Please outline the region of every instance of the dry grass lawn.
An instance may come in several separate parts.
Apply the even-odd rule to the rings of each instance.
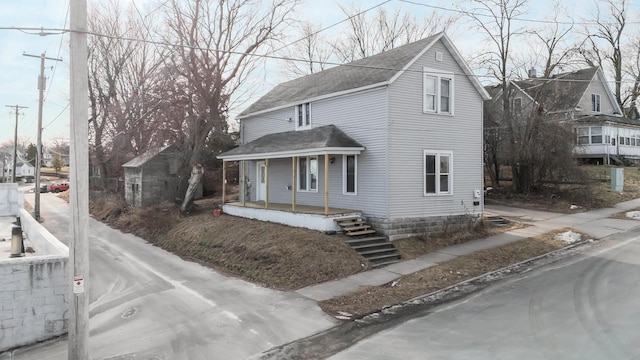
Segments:
[[[328,313],[336,316],[343,312],[351,314],[353,318],[358,318],[396,304],[408,301],[418,296],[439,290],[455,284],[510,265],[562,248],[566,246],[563,242],[554,239],[555,234],[569,230],[563,229],[513,243],[490,249],[480,251],[469,255],[465,255],[418,272],[404,276],[395,281],[379,286],[364,287],[348,294],[320,302],[321,308]]]

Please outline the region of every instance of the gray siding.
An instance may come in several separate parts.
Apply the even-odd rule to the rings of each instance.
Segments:
[[[600,79],[599,73],[596,75],[589,85],[579,102],[578,106],[583,110],[578,113],[585,114],[595,114],[591,111],[592,109],[592,101],[591,94],[599,94],[601,103],[601,109],[600,113],[605,114],[613,114],[614,110],[614,106],[611,100],[607,95],[607,91],[604,86],[603,79]]]
[[[483,190],[482,105],[482,98],[466,76],[443,44],[439,41],[390,86],[389,101],[389,218],[439,216],[477,213],[482,211],[482,199],[473,199],[473,190]],[[454,73],[454,116],[445,115],[423,114],[422,82],[422,74],[423,67],[433,68]],[[453,195],[423,196],[423,149],[453,151]],[[435,61],[435,51],[443,52],[443,62]],[[481,201],[479,206],[472,205],[474,201]]]
[[[386,149],[387,99],[386,87],[314,102],[311,105],[312,126],[316,127],[333,124],[364,146],[366,150],[358,157],[358,174],[357,195],[344,195],[342,181],[342,156],[336,154],[334,164],[329,166],[329,205],[334,207],[358,210],[377,216],[386,216],[386,193],[387,153]],[[268,133],[295,130],[295,123],[286,121],[288,117],[294,118],[294,107],[272,112],[243,120],[244,144]],[[270,160],[269,178],[270,184],[270,201],[287,203],[291,201],[291,192],[283,189],[291,183],[291,159]],[[324,206],[324,159],[321,155],[319,159],[319,181],[318,192],[298,192],[297,197],[297,204]],[[247,174],[252,184],[250,199],[256,199],[255,179],[256,167],[255,162],[247,162]]]

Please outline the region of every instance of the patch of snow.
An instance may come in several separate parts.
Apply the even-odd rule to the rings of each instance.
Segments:
[[[353,315],[347,312],[343,311],[338,311],[338,313],[342,316],[348,317],[352,317]]]
[[[581,240],[581,234],[571,231],[565,231],[567,232],[560,233],[556,235],[555,235],[554,239],[562,241],[568,244],[570,244]]]
[[[625,213],[626,217],[629,218],[636,220],[640,220],[640,211],[630,211]]]
[[[391,283],[391,287],[394,287],[398,285],[400,281],[401,280],[395,280]]]
[[[350,317],[348,317],[340,315],[336,315],[335,318],[341,320],[350,320]]]
[[[578,209],[581,207],[573,204],[570,206],[571,211],[572,210]]]

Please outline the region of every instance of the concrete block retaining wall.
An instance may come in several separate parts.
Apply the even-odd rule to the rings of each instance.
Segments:
[[[35,254],[26,257],[8,258],[0,258],[0,352],[52,338],[66,333],[68,328],[68,314],[70,283],[68,262],[69,258],[68,248],[50,233],[27,212],[23,208],[23,194],[18,191],[17,184],[0,184],[0,216],[19,216],[26,242],[35,249]]]
[[[457,231],[473,225],[480,221],[480,214],[472,215],[462,214],[464,215],[455,215],[432,217],[420,217],[398,218],[392,219],[369,217],[366,218],[376,231],[388,237],[391,241],[414,236],[425,235],[436,235],[441,234],[446,231],[447,232]]]
[[[45,340],[66,333],[68,328],[68,294],[69,290],[68,269],[68,257],[30,257],[28,258],[16,258],[0,261],[0,337],[0,352],[9,349]]]

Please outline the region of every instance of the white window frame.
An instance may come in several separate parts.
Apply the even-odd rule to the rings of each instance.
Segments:
[[[319,167],[318,156],[305,156],[301,157],[298,157],[297,164],[297,192],[308,192],[317,193],[319,186],[318,187],[319,179]],[[316,184],[315,189],[311,189],[311,162],[312,158],[316,160]],[[305,158],[305,181],[306,189],[301,188],[301,178],[300,174],[301,170],[300,160]]]
[[[453,151],[431,150],[423,150],[422,163],[423,161],[423,196],[434,196],[453,195]],[[426,169],[427,171],[426,155],[435,156],[435,193],[427,192],[427,178]],[[448,183],[448,191],[445,192],[441,191],[440,180],[441,175],[440,170],[440,156],[448,156],[449,160]]]
[[[440,70],[430,69],[425,67],[423,70],[423,87],[422,91],[423,99],[423,113],[430,113],[453,116],[454,114],[454,100],[455,88],[454,73],[446,72]],[[443,111],[441,102],[443,97],[441,92],[443,80],[449,80],[449,111]],[[435,93],[427,93],[427,79],[435,79]],[[427,97],[434,97],[434,108],[427,108]]]
[[[311,104],[309,103],[297,104],[294,109],[295,113],[294,115],[296,130],[302,130],[311,128]]]
[[[593,93],[592,95],[591,93],[592,111],[593,112],[600,113],[601,111],[601,98],[600,94],[597,94]]]
[[[342,161],[343,167],[342,165],[343,175],[343,195],[357,195],[358,171],[358,159],[357,155],[343,155]],[[347,156],[354,156],[354,192],[347,192]]]

